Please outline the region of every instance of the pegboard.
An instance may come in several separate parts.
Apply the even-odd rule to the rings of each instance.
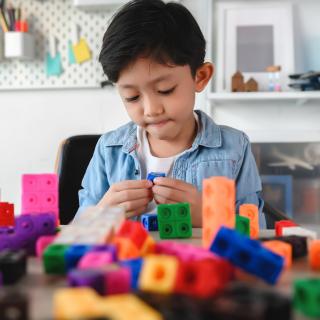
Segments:
[[[98,60],[99,53],[101,48],[103,35],[114,12],[115,7],[98,12],[83,11],[74,7],[71,0],[55,0],[45,1],[27,0],[23,1],[19,0],[11,0],[14,7],[20,5],[21,9],[28,21],[29,25],[29,32],[35,35],[35,59],[31,61],[24,61],[9,59],[0,60],[0,90],[34,89],[75,88],[92,88],[99,87],[101,81],[106,80]],[[80,27],[80,35],[85,38],[90,48],[92,55],[92,59],[82,64],[69,64],[68,53],[68,43],[72,38],[72,31],[75,23]],[[57,50],[61,53],[63,72],[59,77],[53,76],[47,77],[45,69],[45,56],[49,49],[48,34],[53,34],[57,40]]]

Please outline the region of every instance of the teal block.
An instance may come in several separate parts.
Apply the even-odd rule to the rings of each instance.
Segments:
[[[236,217],[236,228],[235,228],[239,233],[243,235],[250,236],[250,219],[247,217],[241,216],[237,214]]]
[[[192,225],[191,220],[190,207],[189,203],[178,203],[176,204],[164,204],[158,205],[157,210],[157,214],[158,222],[160,237],[162,239],[185,238],[190,238],[192,235]]]
[[[52,56],[48,53],[47,52],[46,59],[46,63],[45,61],[46,67],[46,72],[47,76],[59,76],[61,75],[63,70],[62,69],[61,57],[60,53],[57,53],[55,57],[50,57]]]

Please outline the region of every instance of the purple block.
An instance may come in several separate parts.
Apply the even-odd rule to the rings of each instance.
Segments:
[[[37,214],[31,215],[34,222],[35,227],[38,236],[45,235],[54,235],[56,232],[56,215],[53,213],[43,213],[39,214],[40,213]]]
[[[25,236],[36,237],[37,233],[33,217],[29,214],[25,214],[18,216],[16,219],[16,225],[15,229],[16,233],[20,234],[24,234]]]
[[[14,233],[15,228],[12,226],[8,226],[10,227],[0,227],[0,236],[3,235],[10,234]]]
[[[68,273],[68,282],[71,287],[90,287],[96,290],[99,294],[104,295],[105,293],[104,274],[100,271],[92,269],[74,269]]]
[[[115,245],[107,244],[109,245],[94,245],[91,249],[90,251],[105,252],[103,251],[111,252],[113,259],[114,263],[115,262],[118,260],[117,257],[117,250]]]
[[[0,251],[2,251],[8,249],[13,249],[13,235],[9,234],[1,234],[0,237]]]

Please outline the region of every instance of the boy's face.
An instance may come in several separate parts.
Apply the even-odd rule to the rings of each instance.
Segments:
[[[196,81],[192,76],[189,66],[169,66],[157,63],[149,58],[139,58],[121,72],[117,84],[118,89],[129,116],[135,123],[145,129],[154,139],[172,141],[182,137],[188,130],[190,121],[194,121],[193,111],[195,99],[195,92],[202,91],[197,86]]]

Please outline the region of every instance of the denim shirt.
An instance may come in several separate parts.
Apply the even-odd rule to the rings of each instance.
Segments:
[[[265,219],[262,212],[263,202],[260,196],[261,182],[247,135],[240,131],[229,127],[215,124],[213,120],[202,111],[196,110],[199,120],[199,126],[197,134],[191,148],[182,153],[174,162],[172,172],[172,178],[182,180],[195,186],[201,192],[203,179],[215,176],[224,176],[236,181],[236,207],[244,203],[250,203],[258,205],[260,214],[259,219],[261,227],[265,227]],[[79,200],[80,206],[78,213],[85,207],[97,204],[112,184],[124,180],[136,180],[141,179],[140,164],[137,155],[137,125],[131,122],[121,127],[102,135],[97,144],[92,158],[85,173],[82,183],[82,188],[79,192]]]

